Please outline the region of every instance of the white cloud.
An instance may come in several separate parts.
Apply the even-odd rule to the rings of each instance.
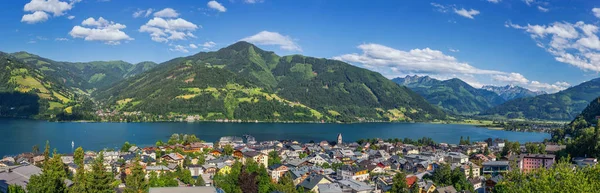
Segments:
[[[468,10],[464,9],[465,8],[457,9],[455,7],[454,12],[459,15],[467,18],[474,19],[474,15],[475,16],[479,14],[481,13],[477,10],[472,9]]]
[[[500,0],[486,0],[489,2],[498,4],[497,3],[501,2],[501,0]]]
[[[280,47],[280,49],[292,51],[302,51],[301,47],[294,41],[291,37],[282,35],[277,32],[263,31],[260,32],[254,35],[241,39],[241,41],[245,41],[256,44],[261,45],[276,45]]]
[[[116,45],[120,44],[120,41],[132,40],[134,39],[130,37],[124,32],[120,30],[126,28],[126,26],[115,22],[106,20],[101,17],[97,20],[90,17],[82,22],[82,26],[74,26],[73,29],[68,33],[74,38],[82,38],[87,41],[102,41],[107,44],[112,45]],[[82,27],[86,25],[88,27]]]
[[[69,39],[65,38],[55,38],[55,41],[69,41]]]
[[[146,17],[150,16],[152,14],[153,10],[154,9],[150,8],[146,10],[142,10],[138,9],[139,10],[135,12],[131,15],[135,18],[138,18],[143,16]]]
[[[572,65],[585,71],[592,70],[590,71],[600,72],[600,41],[597,34],[598,32],[599,26],[592,24],[587,24],[581,21],[575,23],[561,22],[555,22],[547,26],[545,25],[531,25],[523,26],[507,22],[506,26],[511,28],[520,29],[530,34],[537,46],[543,48],[548,52],[554,56],[556,61]]]
[[[216,43],[211,41],[207,41],[209,42],[204,42],[206,43],[202,44],[202,47],[207,48],[212,48],[217,45],[216,44]]]
[[[220,12],[226,12],[226,8],[223,5],[216,1],[212,0],[213,1],[209,1],[207,4],[208,7],[216,10]]]
[[[436,11],[440,12],[445,13],[449,10],[448,9],[446,6],[436,3],[432,3],[434,2],[430,3],[435,9],[436,7]]]
[[[194,44],[190,44],[189,47],[193,49],[199,48]]]
[[[592,11],[594,16],[598,18],[600,18],[600,8],[593,8]]]
[[[146,24],[140,27],[139,32],[145,32],[150,33],[151,39],[157,42],[167,42],[170,40],[184,40],[188,38],[195,38],[195,36],[190,32],[192,32],[199,28],[199,26],[192,23],[181,18],[173,19],[167,19],[156,17],[147,22]]]
[[[30,44],[33,44],[38,43],[34,40],[31,40],[26,43]]]
[[[178,51],[183,53],[187,53],[190,51],[184,46],[180,45],[176,45],[171,48],[169,49],[172,51]]]
[[[72,0],[68,3],[64,1],[56,0],[32,0],[24,6],[23,10],[27,12],[31,12],[33,13],[23,15],[21,22],[25,22],[30,24],[47,21],[49,17],[48,13],[52,13],[55,17],[64,15],[66,11],[71,10],[76,2],[80,2],[80,0]]]
[[[447,55],[440,51],[428,48],[407,50],[408,51],[399,50],[379,44],[368,43],[357,46],[363,53],[356,53],[340,55],[332,58],[333,59],[339,60],[355,64],[358,66],[379,72],[385,76],[391,78],[406,75],[414,74],[427,75],[442,79],[459,78],[475,87],[480,87],[484,85],[477,80],[492,80],[504,83],[518,84],[528,88],[533,88],[532,84],[538,89],[543,89],[549,91],[554,91],[560,87],[552,87],[550,86],[542,87],[543,83],[534,84],[529,80],[519,73],[511,72],[504,72],[495,70],[481,69],[464,62],[459,61],[455,57]]]
[[[170,18],[174,18],[179,16],[179,12],[178,14],[174,9],[170,8],[166,8],[162,10],[155,13],[154,14],[155,17]]]
[[[542,12],[547,12],[550,10],[547,8],[545,8],[541,6],[537,6],[538,10]]]
[[[514,83],[526,84],[530,81],[529,80],[519,73],[513,73],[515,72],[504,75],[493,75],[492,78],[494,80],[503,82]]]
[[[26,14],[22,16],[21,22],[25,22],[29,24],[35,24],[33,23],[43,22],[47,20],[48,20],[49,15],[42,11],[37,11],[31,14]]]
[[[71,20],[75,18],[75,16],[71,15],[67,17],[70,21]]]
[[[553,84],[543,83],[541,83],[537,81],[531,81],[531,82],[528,87],[535,91],[542,90],[544,90],[550,93],[559,92],[557,91],[563,90],[569,87],[571,85],[565,82],[557,82]]]
[[[536,3],[535,0],[522,0],[529,6],[534,3]]]
[[[263,0],[244,0],[244,2],[249,4],[262,3],[265,1]]]
[[[451,52],[460,52],[460,50],[451,48],[448,50]]]

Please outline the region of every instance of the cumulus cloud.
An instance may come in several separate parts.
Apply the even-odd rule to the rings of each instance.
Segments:
[[[600,18],[600,8],[593,8],[592,11],[593,15],[598,18]]]
[[[557,82],[553,84],[543,83],[536,81],[531,81],[531,83],[528,87],[535,91],[539,90],[543,90],[547,91],[551,93],[566,89],[567,88],[571,85],[565,82]]]
[[[31,14],[26,14],[22,16],[21,22],[26,22],[24,23],[32,24],[40,22],[44,22],[44,21],[48,20],[49,16],[45,12],[41,11],[37,11]]]
[[[459,78],[475,87],[481,87],[483,84],[476,80],[492,80],[506,84],[518,84],[528,88],[535,88],[530,85],[535,85],[537,89],[543,89],[549,91],[556,91],[561,86],[553,87],[548,86],[542,87],[543,83],[538,82],[534,83],[523,76],[522,74],[513,72],[504,72],[495,70],[481,69],[473,66],[465,62],[462,62],[452,56],[445,54],[441,51],[428,48],[407,50],[399,50],[379,44],[369,43],[358,45],[358,48],[363,53],[352,53],[333,57],[332,59],[344,61],[362,67],[382,73],[385,76],[391,78],[405,75],[414,74],[428,75],[434,77],[442,79]]]
[[[175,18],[179,16],[179,12],[178,14],[174,9],[170,8],[166,8],[162,10],[155,13],[154,14],[155,17],[170,18]]]
[[[210,49],[208,48],[212,48],[217,45],[216,44],[216,43],[211,41],[209,41],[204,43],[203,42],[202,47]]]
[[[91,17],[82,22],[82,26],[74,26],[72,30],[68,33],[74,38],[82,38],[87,41],[101,41],[107,44],[112,45],[118,45],[121,41],[132,40],[134,39],[130,37],[124,32],[120,30],[126,28],[126,26],[112,21],[109,21],[101,17],[97,19],[97,20]]]
[[[451,52],[460,52],[460,50],[451,48],[448,50]]]
[[[434,2],[430,3],[435,9],[435,10],[439,12],[445,13],[449,10],[448,9],[446,6],[436,3],[432,3]]]
[[[157,42],[167,42],[171,40],[184,40],[188,38],[192,38],[196,37],[191,33],[200,27],[192,23],[181,18],[173,19],[167,19],[156,17],[147,22],[146,24],[140,27],[139,31],[142,32],[150,33],[151,39]]]
[[[66,11],[71,10],[74,4],[81,1],[79,0],[72,0],[68,2],[57,0],[31,0],[29,3],[25,4],[23,10],[27,12],[31,12],[33,13],[23,15],[21,21],[30,24],[47,21],[49,17],[48,13],[52,13],[55,17],[64,15]]]
[[[189,47],[193,49],[197,49],[198,47],[194,44],[190,44]]]
[[[241,39],[241,41],[245,41],[256,44],[261,45],[275,45],[280,47],[280,49],[291,51],[302,51],[301,47],[289,36],[285,36],[278,33],[279,32],[262,31],[254,35]]]
[[[470,19],[474,19],[474,15],[475,16],[479,14],[481,13],[477,10],[472,9],[468,10],[464,9],[465,8],[457,9],[455,7],[454,12],[459,15]]]
[[[214,9],[220,12],[226,12],[226,8],[223,5],[216,1],[212,0],[207,3],[207,6],[212,9]]]
[[[590,71],[600,72],[600,40],[598,36],[598,32],[599,26],[592,24],[586,24],[583,20],[575,23],[563,22],[557,22],[547,25],[534,25],[528,24],[524,26],[507,22],[505,26],[512,28],[523,30],[534,40],[537,46],[544,49],[555,57],[555,60],[560,62],[575,66],[585,71]]]
[[[75,18],[75,16],[71,15],[67,17],[70,21],[71,20]]]
[[[152,14],[153,10],[154,9],[150,8],[146,10],[141,10],[139,9],[131,15],[135,18],[138,18],[143,16],[146,17],[150,16]]]
[[[171,48],[169,49],[172,51],[176,51],[184,53],[188,53],[189,51],[185,46],[179,45],[175,45]]]

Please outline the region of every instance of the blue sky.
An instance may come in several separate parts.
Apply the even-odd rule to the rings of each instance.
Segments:
[[[475,86],[513,84],[536,90],[555,92],[597,77],[600,70],[600,42],[598,38],[598,27],[600,20],[600,2],[583,0],[564,1],[556,0],[513,0],[347,1],[304,0],[300,1],[250,0],[221,0],[215,1],[195,0],[16,0],[4,2],[0,9],[2,27],[0,31],[0,51],[8,52],[25,51],[59,61],[121,60],[131,62],[149,61],[162,62],[177,57],[190,55],[202,51],[213,51],[240,40],[249,41],[264,49],[274,51],[280,55],[297,54],[336,59],[379,72],[389,78],[414,74],[431,76],[442,79],[458,77]]]

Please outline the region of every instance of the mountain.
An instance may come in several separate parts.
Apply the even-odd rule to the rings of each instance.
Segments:
[[[15,57],[23,61],[32,68],[41,70],[45,74],[61,79],[66,86],[79,89],[83,92],[92,92],[97,88],[109,86],[126,78],[147,70],[157,65],[152,62],[143,62],[135,65],[122,61],[103,61],[81,62],[64,62],[56,61],[25,52],[17,52],[12,54]]]
[[[272,52],[265,51],[247,42],[239,42],[214,52],[202,52],[191,56],[178,58],[163,63],[149,70],[94,93],[93,96],[114,109],[125,111],[140,111],[146,113],[161,115],[197,115],[204,120],[226,119],[280,121],[342,121],[346,122],[375,120],[398,121],[430,120],[445,118],[445,114],[439,109],[428,104],[422,97],[403,86],[398,85],[375,72],[353,66],[340,61],[296,55],[281,57]]]
[[[394,78],[392,81],[408,87],[422,96],[430,103],[436,105],[453,114],[466,115],[474,115],[484,111],[487,109],[505,102],[505,100],[493,92],[487,90],[475,88],[461,80],[456,78],[442,81],[426,76],[418,76],[407,76],[403,78]]]
[[[598,119],[597,118],[599,115],[600,117],[600,97],[591,101],[585,109],[581,112],[580,116],[588,123],[596,124]]]
[[[50,76],[46,76],[42,71],[30,67],[18,59],[6,53],[0,52],[0,81],[0,117],[32,117],[41,114],[45,114],[53,110],[61,111],[72,103],[76,97],[74,90],[63,85],[61,81]]]
[[[483,115],[499,116],[509,118],[523,118],[549,120],[572,120],[587,106],[589,102],[600,96],[600,78],[597,78],[559,92],[551,94],[546,94],[533,97],[515,99],[493,108],[483,113]]]
[[[507,101],[510,100],[519,98],[532,97],[544,94],[548,94],[546,92],[542,91],[532,91],[522,87],[513,85],[499,86],[495,86],[487,85],[482,87],[482,89],[488,90],[496,93],[501,97]]]

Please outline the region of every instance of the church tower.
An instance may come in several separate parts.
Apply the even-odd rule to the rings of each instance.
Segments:
[[[340,132],[337,137],[337,144],[340,145],[342,144],[342,135]]]

